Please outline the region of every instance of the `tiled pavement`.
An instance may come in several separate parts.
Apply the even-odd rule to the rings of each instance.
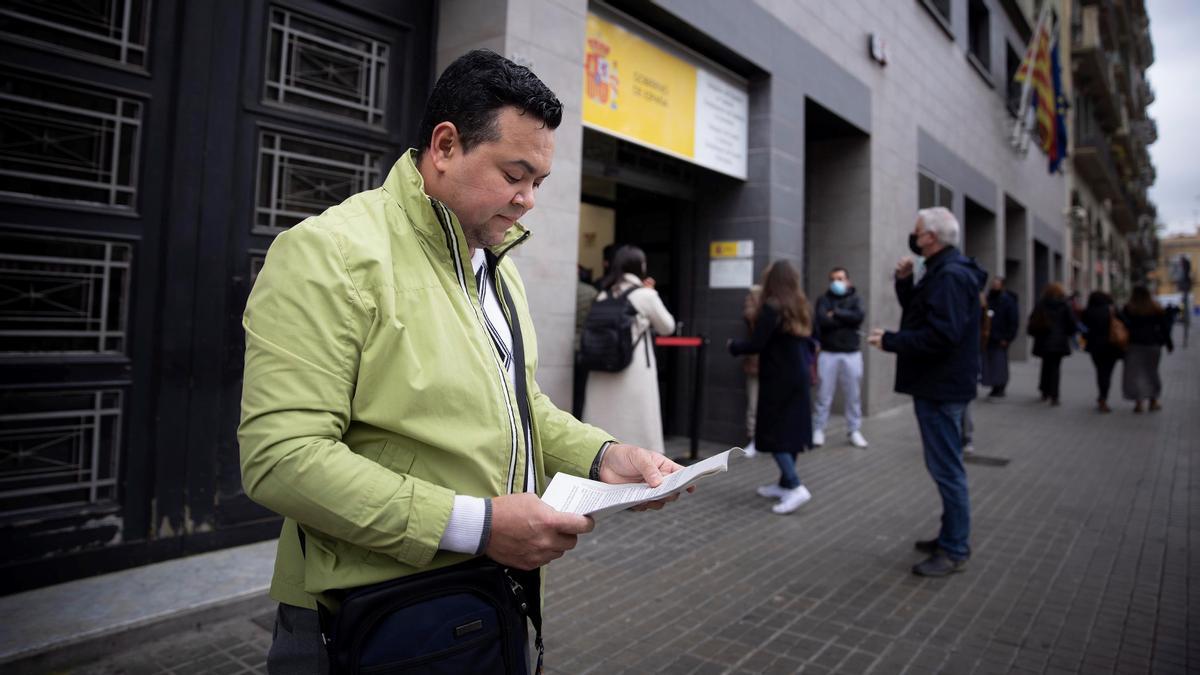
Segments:
[[[604,522],[571,554],[552,566],[548,598],[548,672],[557,673],[843,672],[848,673],[1200,673],[1200,386],[1200,347],[1164,357],[1164,411],[1134,416],[1123,401],[1112,416],[1093,413],[1091,363],[1079,353],[1065,362],[1063,407],[1048,408],[1033,396],[1036,362],[1016,365],[1008,399],[974,404],[978,452],[1013,460],[1005,467],[970,465],[974,556],[967,572],[941,581],[916,578],[907,571],[919,559],[910,542],[936,533],[939,501],[923,466],[911,410],[905,409],[868,420],[864,430],[873,445],[866,451],[832,445],[801,457],[800,470],[815,499],[792,516],[774,516],[752,488],[776,477],[769,457],[748,460],[676,506],[655,514],[619,514]],[[90,665],[86,673],[262,673],[270,621],[234,620],[176,635]]]

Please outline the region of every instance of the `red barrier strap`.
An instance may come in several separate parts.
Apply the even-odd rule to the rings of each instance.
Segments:
[[[701,346],[704,338],[698,337],[670,336],[657,336],[655,339],[655,345],[665,347],[697,347]]]

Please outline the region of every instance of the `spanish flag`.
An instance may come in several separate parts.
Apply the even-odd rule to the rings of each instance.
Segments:
[[[1040,147],[1049,157],[1049,172],[1055,172],[1067,154],[1065,117],[1067,104],[1061,81],[1061,73],[1057,40],[1052,39],[1051,30],[1052,21],[1041,21],[1035,37],[1025,55],[1014,79],[1023,83],[1028,79],[1032,84],[1030,104],[1035,111]],[[1022,109],[1021,117],[1026,113]]]

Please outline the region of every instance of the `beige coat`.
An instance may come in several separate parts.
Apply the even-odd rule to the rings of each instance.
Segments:
[[[617,441],[637,445],[662,454],[664,449],[657,366],[652,343],[647,364],[645,344],[638,343],[635,349],[632,362],[625,370],[616,373],[591,372],[588,376],[583,420],[609,431]],[[638,311],[633,337],[635,341],[644,334],[646,340],[652,340],[654,334],[667,335],[675,331],[675,319],[666,308],[656,290],[649,288],[641,288],[629,294],[629,301]],[[612,289],[617,295],[635,286],[641,286],[641,281],[635,275],[628,274]],[[608,297],[608,292],[602,292],[597,300]]]

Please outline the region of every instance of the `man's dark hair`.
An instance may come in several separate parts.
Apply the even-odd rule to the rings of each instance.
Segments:
[[[430,145],[433,129],[445,120],[453,123],[457,129],[465,153],[478,144],[498,141],[499,137],[496,121],[499,110],[511,105],[524,114],[531,114],[553,131],[561,122],[563,106],[551,90],[526,67],[517,64],[489,50],[472,50],[455,60],[438,79],[428,99],[418,133],[418,159]]]
[[[831,276],[836,273],[840,272],[844,273],[849,278],[848,270],[846,268],[839,266],[835,266],[830,270],[829,275]]]

